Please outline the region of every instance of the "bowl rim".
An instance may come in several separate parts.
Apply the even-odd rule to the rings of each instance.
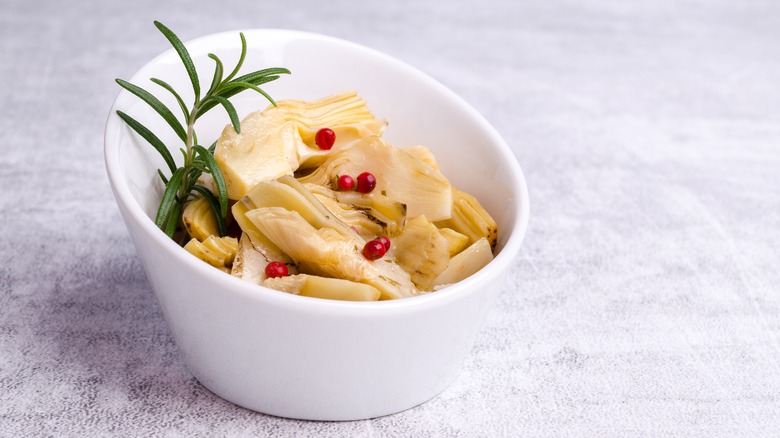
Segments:
[[[225,284],[224,289],[263,302],[272,302],[278,306],[302,309],[351,312],[354,308],[362,312],[379,312],[396,309],[439,306],[477,292],[480,284],[506,271],[518,253],[527,231],[530,211],[527,185],[521,168],[510,148],[494,127],[474,108],[461,97],[426,73],[388,54],[354,42],[331,36],[297,30],[274,28],[251,28],[207,34],[184,42],[185,46],[193,53],[192,47],[206,46],[242,32],[247,36],[257,34],[268,34],[283,38],[285,42],[302,39],[317,40],[352,48],[366,55],[378,58],[415,76],[427,86],[435,88],[452,102],[463,108],[481,127],[489,136],[500,157],[510,166],[512,195],[518,197],[512,232],[503,247],[490,263],[466,279],[435,292],[401,299],[372,302],[345,301],[308,297],[285,293],[260,285],[252,284],[213,268],[197,258],[192,256],[157,227],[152,219],[144,212],[127,185],[119,158],[119,141],[125,128],[116,113],[121,100],[131,94],[127,90],[121,89],[113,102],[107,118],[104,134],[104,159],[109,181],[116,201],[128,213],[125,219],[134,221],[162,252],[215,282]],[[128,81],[137,84],[140,78],[146,78],[145,72],[163,59],[174,55],[174,49],[170,48],[159,54],[139,68]]]

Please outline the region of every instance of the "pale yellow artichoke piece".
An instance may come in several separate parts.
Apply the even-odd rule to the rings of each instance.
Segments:
[[[271,241],[294,260],[302,273],[334,278],[341,278],[373,286],[381,292],[381,299],[392,299],[412,296],[418,293],[408,274],[390,259],[386,258],[374,261],[367,260],[361,253],[363,240],[353,232],[351,237],[344,235],[332,227],[317,228],[308,222],[296,211],[291,211],[281,207],[264,207],[249,211],[244,215]]]
[[[264,286],[285,292],[304,296],[328,299],[350,301],[378,301],[381,295],[380,291],[369,285],[342,279],[324,277],[305,274],[299,274],[285,277],[271,278],[266,279],[263,283]]]
[[[433,282],[434,289],[460,281],[474,274],[488,264],[493,258],[491,247],[486,238],[481,238],[451,259],[446,269],[437,276]]]
[[[436,225],[441,228],[450,228],[469,237],[471,243],[475,242],[481,238],[486,238],[491,246],[494,250],[497,242],[497,224],[487,211],[485,210],[476,198],[469,194],[453,188],[452,214],[450,218],[436,222]]]
[[[409,273],[412,281],[421,290],[427,291],[432,289],[434,279],[446,268],[450,260],[449,249],[449,241],[440,234],[438,229],[423,216],[418,216],[407,223],[403,231],[393,242],[395,260],[405,271]]]
[[[202,242],[210,236],[219,234],[216,220],[208,202],[204,198],[200,197],[188,202],[182,214],[182,221],[185,228],[190,237]]]
[[[304,184],[305,188],[309,190],[332,214],[349,226],[354,228],[364,239],[371,239],[383,234],[389,237],[398,235],[403,228],[406,220],[406,206],[386,196],[376,193],[364,194],[353,192],[336,191],[316,184]]]
[[[241,121],[241,131],[239,135],[230,124],[224,129],[215,149],[214,157],[222,172],[225,180],[229,199],[241,199],[249,189],[259,182],[276,178],[282,175],[291,174],[298,167],[296,150],[302,143],[293,124],[282,120],[268,118],[258,111],[249,115]]]
[[[449,245],[448,249],[450,257],[452,257],[459,253],[463,250],[469,245],[470,241],[469,237],[463,234],[457,232],[449,228],[440,228],[439,231],[442,236],[448,241]]]
[[[327,156],[322,165],[310,174],[299,178],[300,182],[316,184],[332,188],[340,175],[345,174],[356,177],[361,173],[367,171],[373,174],[377,181],[374,192],[384,195],[407,206],[407,214],[409,218],[425,215],[431,222],[450,218],[452,207],[452,191],[449,181],[436,169],[398,148],[394,147],[379,137],[369,137],[356,141],[347,149],[334,152]]]
[[[272,261],[279,261],[286,264],[290,274],[297,274],[297,268],[292,261],[285,255],[280,255],[278,251],[270,248],[264,248],[261,242],[254,242],[252,238],[246,233],[242,233],[230,274],[252,284],[260,284],[268,278],[265,272],[266,266]]]
[[[269,240],[250,220],[246,218],[246,214],[250,209],[245,202],[236,202],[231,209],[234,218],[244,234],[246,234],[255,249],[261,252],[264,257],[268,262],[273,261],[279,261],[288,265],[288,269],[293,262],[286,254]]]
[[[366,101],[354,91],[346,91],[313,101],[285,100],[278,102],[276,107],[270,107],[263,112],[268,116],[276,116],[281,114],[284,119],[293,121],[298,130],[301,139],[308,149],[299,149],[299,163],[303,168],[321,164],[322,158],[329,153],[322,150],[316,145],[315,137],[318,130],[326,127],[332,129],[336,135],[336,141],[331,150],[338,150],[348,145],[358,139],[374,135],[381,136],[387,124],[385,120],[376,119],[367,106]]]
[[[238,247],[238,240],[232,237],[224,237],[210,236],[201,242],[193,237],[184,247],[184,249],[213,266],[230,274],[230,269],[234,261]]]
[[[405,152],[434,168],[438,170],[439,168],[438,164],[436,160],[435,156],[430,149],[424,146],[421,145],[417,146],[411,146],[400,148]]]
[[[375,119],[368,109],[364,100],[352,92],[346,92],[309,102],[290,100],[280,101],[264,110],[251,113],[241,121],[241,134],[237,133],[231,125],[227,125],[218,140],[214,156],[224,175],[229,199],[239,200],[258,182],[274,179],[283,175],[290,175],[302,165],[309,166],[322,162],[323,157],[359,138],[382,133],[386,123]],[[336,143],[330,151],[321,149],[313,142],[316,131],[324,127],[329,127],[337,134]]]
[[[335,219],[333,214],[302,184],[292,177],[284,176],[272,181],[267,181],[257,184],[240,202],[250,209],[265,207],[281,207],[292,211],[296,211],[308,222],[316,228],[330,227],[347,237],[355,237],[355,232],[347,224]]]
[[[265,272],[265,268],[269,262],[262,253],[253,246],[250,239],[246,233],[242,233],[234,262],[232,266],[231,275],[253,284],[260,284],[266,277]]]

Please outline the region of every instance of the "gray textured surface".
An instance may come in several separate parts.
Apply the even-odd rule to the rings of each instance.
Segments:
[[[780,3],[771,0],[626,2],[617,0],[531,2],[462,0],[453,5],[431,0],[395,2],[231,2],[232,7],[186,2],[51,2],[13,0],[0,5],[0,151],[0,436],[228,436],[778,436],[780,425]],[[438,398],[406,412],[368,421],[340,423],[299,422],[265,416],[232,406],[204,389],[186,371],[143,274],[110,193],[102,160],[102,125],[118,89],[112,78],[129,76],[146,61],[168,47],[150,23],[159,18],[186,39],[217,31],[254,27],[292,28],[329,34],[377,48],[414,65],[448,85],[487,116],[510,143],[526,173],[531,192],[532,218],[526,243],[512,270],[512,280],[490,315],[460,378]]]

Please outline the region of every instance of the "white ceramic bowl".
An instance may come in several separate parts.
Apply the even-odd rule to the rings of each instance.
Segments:
[[[288,67],[293,73],[264,87],[275,99],[314,99],[352,88],[366,99],[374,115],[390,121],[385,137],[397,146],[424,144],[434,151],[444,174],[459,188],[475,195],[498,222],[499,235],[496,259],[472,277],[436,293],[394,301],[363,303],[300,297],[252,285],[218,271],[190,255],[156,228],[152,220],[163,189],[155,170],[166,167],[155,151],[121,122],[114,112],[119,108],[143,122],[175,150],[180,147],[169,127],[137,98],[124,91],[119,94],[109,114],[105,135],[105,156],[108,175],[115,197],[150,283],[189,370],[206,387],[223,398],[250,409],[277,416],[317,420],[354,420],[386,415],[415,406],[437,395],[456,378],[488,309],[504,283],[507,272],[522,243],[528,219],[528,197],[524,178],[513,154],[497,132],[468,104],[430,77],[386,55],[346,41],[313,34],[282,30],[245,30],[249,48],[243,72],[273,66]],[[147,79],[159,77],[191,99],[191,86],[176,54],[171,49],[142,67],[129,81],[151,90],[173,109],[177,104]],[[186,43],[206,87],[214,67],[207,54],[214,51],[231,70],[241,48],[237,31],[206,36]],[[215,140],[228,120],[221,108],[215,108],[195,125],[203,144]],[[245,92],[232,99],[241,117],[268,104],[255,93]]]

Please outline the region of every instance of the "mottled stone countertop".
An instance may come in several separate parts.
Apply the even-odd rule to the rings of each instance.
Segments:
[[[770,0],[722,1],[555,1],[245,2],[109,2],[28,0],[0,5],[0,79],[3,101],[0,116],[0,436],[653,436],[780,436],[780,3]],[[113,79],[128,76],[167,46],[151,24],[158,18],[187,39],[218,31],[262,27],[289,28],[333,35],[381,50],[421,69],[457,92],[493,123],[513,149],[529,183],[532,215],[526,241],[512,268],[509,281],[484,324],[460,377],[441,396],[408,411],[374,420],[337,423],[304,422],[271,417],[237,407],[205,390],[187,371],[148,284],[113,199],[102,163],[102,133],[109,108],[119,90]]]

